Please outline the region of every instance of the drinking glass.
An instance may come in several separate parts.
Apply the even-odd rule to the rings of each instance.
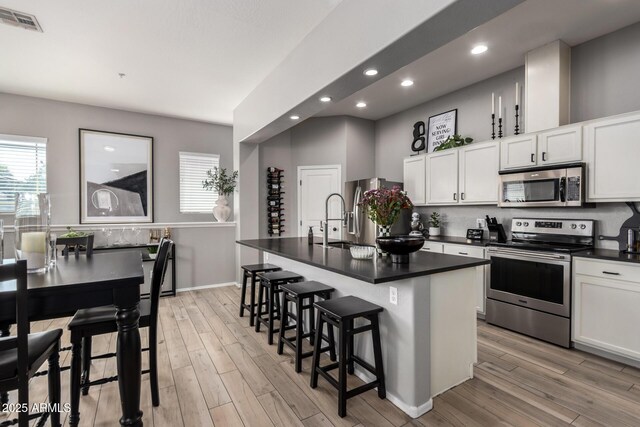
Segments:
[[[109,228],[103,228],[102,227],[101,232],[105,239],[107,248],[109,245],[110,247],[110,242],[109,240],[112,233],[112,230]]]
[[[49,244],[50,256],[49,267],[54,268],[56,264],[57,260],[57,234],[55,233],[50,233]]]
[[[136,246],[140,244],[139,239],[141,232],[142,231],[140,227],[133,227],[132,229],[134,236],[135,242],[134,242]]]
[[[0,264],[4,263],[3,262],[4,256],[4,250],[3,252],[4,246],[4,220],[0,218]]]

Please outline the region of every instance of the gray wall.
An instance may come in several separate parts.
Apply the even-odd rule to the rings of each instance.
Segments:
[[[232,127],[70,103],[0,93],[0,133],[44,137],[48,138],[47,155],[47,183],[52,202],[52,224],[59,225],[79,223],[79,155],[78,128],[84,128],[152,136],[154,140],[154,208],[155,222],[167,223],[213,221],[212,214],[179,214],[179,182],[178,151],[187,151],[220,154],[222,167],[232,168]],[[199,233],[183,230],[175,233],[181,261],[178,265],[178,283],[183,287],[228,282],[234,280],[234,269],[224,253],[224,246],[233,244],[233,228],[202,228]],[[11,224],[14,219],[10,216],[4,215],[5,222]],[[209,262],[199,262],[203,254],[207,254]],[[225,242],[211,245],[210,241]]]

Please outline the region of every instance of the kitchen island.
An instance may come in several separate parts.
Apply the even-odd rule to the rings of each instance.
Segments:
[[[305,276],[305,280],[315,280],[336,288],[335,297],[353,295],[384,307],[380,319],[382,347],[388,399],[410,416],[417,417],[432,409],[432,397],[473,377],[473,365],[477,360],[475,290],[477,277],[476,270],[487,264],[488,260],[425,252],[420,251],[410,255],[410,264],[393,264],[388,257],[365,260],[354,260],[349,251],[338,246],[324,248],[318,244],[309,245],[306,238],[278,238],[272,239],[241,240],[237,243],[263,252],[265,261]],[[370,336],[356,336],[355,353],[369,362],[374,361]],[[356,374],[367,381],[371,380],[367,371],[356,370]],[[397,292],[397,302],[390,303],[391,291]]]

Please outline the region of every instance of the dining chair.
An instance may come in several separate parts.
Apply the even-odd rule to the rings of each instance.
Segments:
[[[0,426],[7,426],[16,424],[20,427],[27,427],[33,419],[40,419],[38,426],[44,425],[45,420],[50,416],[51,427],[60,427],[60,402],[61,394],[59,356],[60,339],[62,335],[62,329],[57,329],[29,335],[27,275],[27,260],[21,260],[14,263],[0,266],[0,281],[16,280],[16,312],[17,336],[12,336],[0,338],[0,393],[18,389],[18,418],[1,422]],[[48,359],[48,381],[49,403],[48,411],[30,413],[29,394],[29,380],[36,375],[38,370],[42,365]]]
[[[78,310],[68,325],[71,335],[72,354],[71,367],[71,412],[69,420],[72,427],[79,422],[79,411],[80,391],[84,395],[88,394],[90,387],[118,380],[117,376],[91,380],[90,375],[91,360],[115,357],[117,353],[108,353],[91,357],[92,337],[105,334],[117,332],[116,315],[116,310],[114,306],[104,306],[100,307]],[[150,297],[140,301],[139,309],[140,313],[139,328],[149,327],[149,347],[142,350],[149,353],[149,369],[141,373],[150,373],[150,382],[153,406],[159,406],[158,376],[157,367],[157,333],[159,298],[167,267],[168,259],[174,244],[171,240],[162,238],[152,271]]]

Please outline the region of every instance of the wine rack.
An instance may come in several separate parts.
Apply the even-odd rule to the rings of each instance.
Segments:
[[[279,236],[283,234],[285,230],[284,205],[283,198],[284,193],[283,188],[284,171],[274,167],[267,167],[267,216],[268,234],[271,236]]]

